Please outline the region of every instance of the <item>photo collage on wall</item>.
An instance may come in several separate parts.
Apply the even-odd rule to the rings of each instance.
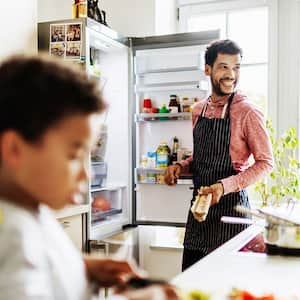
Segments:
[[[65,59],[80,60],[81,55],[82,39],[82,23],[69,23],[67,24],[50,24],[50,32],[49,55],[59,57]]]

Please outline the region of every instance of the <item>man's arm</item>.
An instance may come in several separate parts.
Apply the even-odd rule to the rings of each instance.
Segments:
[[[224,193],[225,195],[231,192],[235,192],[239,191],[244,188],[245,188],[266,176],[272,169],[274,164],[271,142],[266,128],[264,119],[262,114],[257,110],[251,110],[244,119],[244,123],[242,127],[246,138],[249,149],[253,156],[254,160],[254,164],[244,171],[237,174],[221,180],[224,188]]]

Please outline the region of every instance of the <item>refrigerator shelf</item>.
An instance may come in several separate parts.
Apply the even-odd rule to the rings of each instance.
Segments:
[[[117,209],[113,208],[107,211],[92,212],[92,217],[91,215],[92,223],[93,223],[103,219],[109,216],[110,216],[122,213],[122,209]]]
[[[186,91],[194,91],[207,92],[208,90],[208,85],[206,82],[200,81],[202,82],[195,82],[188,84],[181,84],[179,83],[175,84],[161,85],[157,85],[139,86],[135,85],[135,91],[138,95],[140,93],[144,93],[165,92]]]
[[[140,72],[138,72],[134,75],[139,76],[144,76],[149,74],[164,73],[178,72],[189,71],[197,71],[201,70],[203,71],[201,66],[200,65],[196,65],[198,66],[184,67],[168,68],[164,68],[150,69],[146,71]]]
[[[95,192],[108,191],[114,191],[125,188],[125,186],[113,186],[99,187],[95,187],[91,186],[91,190],[90,191],[91,193]]]
[[[177,185],[193,185],[193,183],[192,179],[178,179],[177,181]],[[135,183],[140,184],[145,185],[143,184],[150,185],[167,185],[163,183],[158,183],[146,182],[142,182],[138,181]]]
[[[135,117],[136,122],[162,121],[187,120],[191,120],[192,118],[192,113],[190,112],[184,112],[182,113],[146,113],[136,114]]]
[[[138,174],[142,172],[146,172],[156,174],[163,174],[165,172],[165,168],[136,168],[137,175]]]

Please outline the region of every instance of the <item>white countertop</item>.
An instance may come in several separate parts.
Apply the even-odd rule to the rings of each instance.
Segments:
[[[70,205],[60,210],[56,211],[54,211],[54,213],[57,219],[63,218],[79,214],[87,213],[89,211],[90,205],[86,204],[81,204],[83,205]]]
[[[256,225],[252,225],[241,233],[185,271],[174,278],[171,282],[182,288],[193,289],[198,289],[214,294],[213,299],[225,299],[224,295],[233,287],[241,288],[258,295],[266,293],[273,293],[277,296],[284,297],[279,299],[300,299],[300,257],[270,256],[262,253],[240,252],[236,252],[238,250],[259,233],[261,232],[261,227]]]

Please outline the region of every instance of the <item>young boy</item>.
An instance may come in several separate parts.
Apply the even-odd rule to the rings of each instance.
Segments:
[[[8,59],[0,67],[0,243],[0,299],[23,299],[62,299],[66,300],[87,299],[91,297],[88,281],[92,280],[103,286],[109,286],[120,283],[129,277],[136,275],[130,265],[126,262],[115,261],[111,259],[100,259],[82,258],[64,232],[49,209],[58,209],[75,202],[81,192],[80,188],[87,178],[85,165],[91,142],[91,128],[94,117],[105,108],[100,92],[92,81],[83,73],[48,58],[19,56]]]

